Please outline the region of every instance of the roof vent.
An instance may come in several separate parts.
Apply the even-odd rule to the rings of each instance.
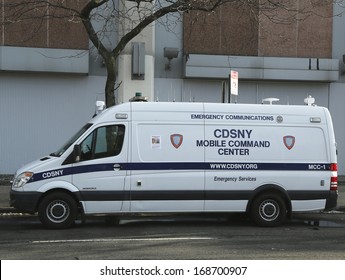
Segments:
[[[105,103],[104,101],[96,101],[96,108],[94,116],[95,116],[99,114],[106,108]]]
[[[277,102],[281,99],[275,98],[266,98],[262,100],[262,104],[267,104],[272,105],[274,101],[275,102]]]

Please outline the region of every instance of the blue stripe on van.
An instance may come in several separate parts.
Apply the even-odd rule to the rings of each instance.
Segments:
[[[186,200],[248,200],[253,197],[254,192],[251,190],[215,190],[217,191],[209,190],[173,190],[137,191],[139,190],[131,191],[102,191],[98,190],[92,191],[80,191],[81,200],[86,201],[119,201],[128,200],[135,201],[148,200],[152,201],[173,200],[179,201]],[[329,198],[330,191],[286,191],[291,200],[308,200],[325,199]]]
[[[271,170],[294,171],[304,171],[302,170],[311,171],[330,170],[332,164],[322,163],[236,163],[232,162],[218,163],[188,162],[168,162],[170,163],[162,162],[155,163],[124,163],[120,164],[123,170],[231,170],[264,170],[266,171]]]
[[[34,174],[34,175],[29,182],[44,180],[70,175],[106,171],[114,171],[114,164],[119,165],[121,170],[135,171],[144,170],[207,170],[240,171],[244,171],[248,170],[255,171],[329,171],[331,168],[331,164],[327,163],[236,163],[232,162],[222,163],[186,162],[156,162],[154,163],[117,163],[95,164],[86,165],[63,168],[46,171]]]

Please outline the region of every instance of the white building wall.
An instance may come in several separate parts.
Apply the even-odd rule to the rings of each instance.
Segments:
[[[339,80],[331,84],[330,89],[330,109],[333,120],[338,150],[338,173],[345,176],[345,131],[344,127],[345,119],[345,109],[344,111],[345,103],[345,62],[344,58],[345,52],[345,38],[344,33],[345,19],[344,15],[345,7],[345,0],[334,1],[334,10],[333,14],[335,15],[333,19],[333,42],[332,46],[333,58],[337,58],[339,61]]]
[[[149,101],[153,101],[154,96],[154,82],[155,38],[155,23],[152,23],[142,30],[140,34],[139,34],[129,42],[121,53],[118,59],[118,73],[117,82],[119,85],[117,92],[117,103],[127,102],[134,96],[139,93],[148,98]],[[132,28],[138,24],[140,18],[146,13],[150,13],[153,8],[153,3],[140,3],[140,16],[137,12],[137,3],[132,1],[120,1],[120,9],[128,13],[124,15],[131,15],[130,18],[125,17],[121,19],[121,23],[118,33],[122,36]],[[132,77],[132,61],[137,59],[141,61],[140,57],[142,57],[145,65],[142,79],[137,77],[136,78]],[[132,57],[132,43],[139,43],[139,42],[144,44],[144,53],[138,53],[134,60]],[[137,60],[136,64],[141,64]]]
[[[236,97],[232,96],[231,103],[261,104],[264,98],[274,97],[280,99],[276,104],[291,105],[302,105],[305,98],[311,95],[316,98],[316,104],[320,106],[329,107],[330,100],[329,96],[330,90],[328,83],[309,83],[287,82],[266,82],[244,81],[240,81],[239,86],[239,95]],[[156,95],[156,101],[195,102],[222,102],[223,89],[222,85],[222,81],[218,80],[180,79],[155,79]],[[225,92],[227,99],[228,89],[226,88]]]
[[[330,109],[333,121],[335,133],[336,143],[337,141],[338,161],[338,168],[339,174],[344,175],[345,173],[345,129],[344,131],[345,113],[344,107],[345,105],[345,83],[332,83],[330,89],[331,92],[330,97]]]
[[[55,151],[84,124],[92,117],[95,111],[95,100],[104,100],[104,93],[105,77],[96,76],[56,74],[52,75],[48,74],[11,73],[1,72],[0,77],[0,174],[12,174],[21,166],[40,157]]]
[[[154,57],[149,55],[145,56],[145,80],[133,80],[131,77],[131,55],[120,55],[118,59],[119,71],[117,80],[120,85],[118,90],[118,94],[117,103],[121,103],[128,102],[136,93],[140,93],[144,96],[148,98],[148,101],[153,101],[154,83]]]

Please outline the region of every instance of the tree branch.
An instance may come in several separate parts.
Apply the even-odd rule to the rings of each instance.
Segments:
[[[89,38],[97,49],[103,58],[109,58],[110,53],[109,52],[101,41],[94,28],[91,22],[91,12],[95,9],[103,5],[108,2],[110,1],[108,0],[99,1],[97,0],[92,0],[94,1],[89,1],[79,14],[83,24],[89,36]]]

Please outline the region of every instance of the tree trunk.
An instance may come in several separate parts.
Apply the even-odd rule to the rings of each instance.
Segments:
[[[109,57],[111,58],[105,59],[105,62],[107,70],[107,78],[105,88],[105,98],[106,106],[107,108],[112,106],[115,105],[115,91],[116,75],[116,71],[115,67],[116,61],[114,57]]]

